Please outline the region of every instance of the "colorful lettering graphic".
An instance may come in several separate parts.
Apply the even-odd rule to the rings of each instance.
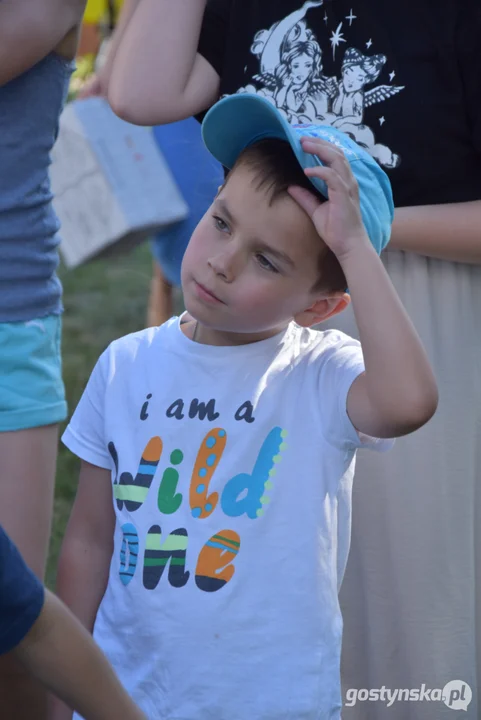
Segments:
[[[230,517],[236,517],[245,514],[252,519],[260,518],[264,513],[264,508],[270,501],[270,497],[265,493],[271,490],[273,486],[271,478],[275,476],[276,472],[275,466],[281,462],[281,453],[287,447],[284,441],[287,433],[278,427],[270,431],[260,450],[252,474],[242,473],[231,479],[224,488],[221,500],[221,506],[224,513]]]
[[[180,508],[183,498],[182,494],[176,492],[179,477],[179,473],[176,469],[169,467],[164,471],[158,493],[158,508],[161,513],[166,514],[173,514]],[[177,449],[172,452],[170,456],[170,461],[172,465],[179,466],[182,462],[184,458],[182,451]]]
[[[121,581],[125,586],[129,585],[135,574],[138,559],[139,545],[138,533],[134,525],[130,523],[125,523],[121,528],[123,537],[120,554],[120,569],[119,573]]]
[[[222,530],[209,539],[199,554],[195,575],[195,581],[200,590],[207,592],[215,592],[219,590],[227,583],[231,580],[235,572],[235,567],[231,564],[236,557],[240,549],[240,538],[238,534],[231,530]]]
[[[150,529],[147,535],[144,559],[143,584],[146,589],[151,590],[156,588],[164,572],[165,568],[169,563],[168,577],[169,583],[174,587],[182,587],[187,583],[190,573],[185,569],[188,538],[187,531],[182,528],[172,531],[162,543],[162,535],[160,526],[154,525]]]
[[[217,428],[208,433],[204,439],[196,459],[192,476],[190,488],[190,505],[193,517],[199,519],[203,519],[208,517],[213,512],[217,505],[219,497],[218,493],[213,493],[208,496],[209,483],[218,465],[226,447],[227,437],[225,430]]]
[[[285,440],[287,432],[278,426],[269,432],[261,446],[251,474],[242,472],[226,482],[220,500],[220,508],[227,517],[238,517],[244,514],[253,521],[262,517],[269,502],[277,465],[281,462],[283,452],[287,447]],[[154,590],[158,585],[166,569],[169,585],[178,588],[185,586],[191,574],[187,567],[188,531],[184,528],[179,528],[163,536],[160,525],[151,525],[146,535],[143,564],[143,586],[148,590]],[[215,428],[205,435],[197,454],[190,482],[189,497],[191,513],[194,520],[205,520],[219,507],[219,492],[209,493],[209,485],[226,449],[227,433],[223,428]],[[235,571],[234,561],[240,551],[241,538],[234,530],[223,529],[210,537],[200,551],[195,570],[195,583],[200,590],[212,593],[221,589],[233,578]],[[141,508],[146,499],[163,452],[163,441],[156,435],[148,443],[143,452],[135,478],[128,472],[119,473],[119,463],[117,451],[113,442],[107,446],[115,464],[116,477],[113,486],[113,494],[119,509],[134,512]],[[184,461],[184,452],[178,448],[171,451],[169,458],[170,464],[164,469],[158,491],[157,502],[158,510],[164,515],[174,515],[181,507],[184,497],[177,489],[180,479],[180,467]],[[123,586],[129,585],[135,576],[139,553],[139,533],[131,521],[122,525],[119,576]]]
[[[116,477],[113,487],[113,494],[117,502],[117,506],[121,511],[125,502],[125,507],[129,512],[133,512],[139,509],[143,504],[146,498],[162,454],[163,447],[162,440],[158,437],[153,437],[148,443],[144,450],[139,464],[137,473],[134,479],[131,473],[123,471],[118,480],[119,471],[118,455],[114,443],[110,442],[108,445],[108,449],[114,462],[116,473]]]

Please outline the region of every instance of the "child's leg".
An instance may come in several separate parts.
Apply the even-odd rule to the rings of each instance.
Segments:
[[[16,544],[30,567],[43,581],[51,528],[58,436],[58,423],[65,419],[67,411],[61,374],[60,346],[61,342],[61,319],[56,315],[26,322],[0,324],[0,522]],[[46,720],[46,694],[23,673],[9,655],[0,661],[0,718],[7,720]]]
[[[173,290],[172,286],[165,278],[158,262],[154,258],[153,263],[153,268],[147,317],[147,327],[159,326],[164,323],[173,315]]]
[[[58,436],[57,425],[12,432],[0,432],[0,523],[18,546],[27,563],[39,578],[43,579],[47,556],[51,525]],[[0,658],[0,705],[2,718],[20,720],[44,720],[47,716],[45,692],[27,676],[10,654]]]
[[[58,444],[58,425],[52,425],[45,427],[35,428],[14,432],[0,432],[0,523],[16,544],[27,563],[39,578],[43,580],[50,536],[57,450]]]

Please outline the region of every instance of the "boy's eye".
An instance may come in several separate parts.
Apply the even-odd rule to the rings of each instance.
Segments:
[[[255,256],[260,266],[264,269],[272,272],[277,273],[279,272],[275,266],[263,255],[259,253]]]
[[[217,216],[213,216],[215,228],[222,232],[225,232],[229,230],[228,226],[223,219]]]

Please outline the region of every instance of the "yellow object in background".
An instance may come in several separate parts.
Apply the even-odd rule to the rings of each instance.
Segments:
[[[83,20],[85,24],[99,25],[108,14],[109,4],[108,0],[88,0]],[[117,16],[120,11],[123,2],[123,0],[113,0],[113,5]]]

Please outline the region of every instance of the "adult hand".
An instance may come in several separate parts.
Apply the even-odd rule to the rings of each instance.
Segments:
[[[100,73],[92,75],[79,92],[77,97],[80,99],[84,99],[92,97],[106,97],[107,93],[106,85]]]

